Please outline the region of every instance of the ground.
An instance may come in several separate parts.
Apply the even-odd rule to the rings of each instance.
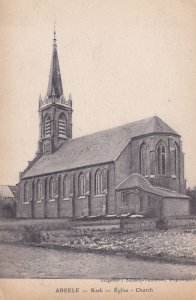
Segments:
[[[196,273],[195,266],[189,265],[165,263],[147,261],[135,259],[126,259],[126,257],[121,255],[109,255],[90,253],[79,253],[71,251],[60,251],[20,245],[1,244],[0,249],[1,257],[4,257],[0,261],[0,278],[62,278],[66,279],[83,278],[95,279],[100,278],[119,278],[142,279],[185,279],[192,279],[196,278]]]
[[[89,278],[93,279],[107,277],[138,279],[185,279],[196,279],[195,265],[196,263],[196,231],[194,226],[182,227],[174,228],[166,230],[138,230],[134,231],[129,228],[121,228],[119,220],[114,220],[95,222],[96,226],[93,226],[93,221],[88,222],[78,221],[73,222],[67,219],[50,219],[48,220],[0,220],[0,250],[1,254],[0,267],[0,278]]]
[[[196,264],[196,230],[185,228],[175,228],[167,230],[139,231],[133,232],[129,229],[120,229],[115,221],[108,226],[102,224],[100,229],[93,226],[79,226],[73,227],[69,220],[41,220],[20,220],[18,221],[0,221],[0,242],[22,243],[62,250],[70,250],[82,252],[91,252],[113,254],[122,254],[130,258],[134,257],[148,259],[171,262],[173,263]]]

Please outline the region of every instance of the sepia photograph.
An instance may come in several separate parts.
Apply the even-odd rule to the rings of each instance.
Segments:
[[[186,294],[186,299],[194,299],[193,288],[196,277],[196,134],[196,2],[192,0],[149,0],[122,0],[75,0],[35,0],[9,1],[2,0],[0,4],[1,73],[0,90],[1,99],[0,160],[0,299],[11,299],[8,288],[11,278],[15,286],[25,284],[27,295],[33,278],[33,284],[54,286],[52,299],[58,295],[72,297],[78,296],[90,299],[100,295],[110,297],[126,295],[127,299],[142,296],[158,299],[153,284],[167,281],[190,285],[189,294],[183,289],[181,296]],[[91,287],[90,280],[95,280],[95,285]],[[36,299],[41,295],[37,290]]]

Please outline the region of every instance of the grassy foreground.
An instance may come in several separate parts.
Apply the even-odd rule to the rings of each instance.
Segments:
[[[179,228],[164,230],[144,231],[132,232],[128,229],[113,228],[111,229],[103,229],[87,228],[71,227],[69,223],[65,226],[65,223],[56,223],[54,226],[37,223],[33,225],[20,224],[20,225],[16,231],[13,226],[5,226],[0,232],[0,240],[4,242],[23,243],[27,243],[36,246],[47,247],[62,250],[68,250],[93,252],[111,254],[122,254],[129,258],[137,257],[137,258],[157,260],[177,263],[192,264],[196,264],[196,230]]]

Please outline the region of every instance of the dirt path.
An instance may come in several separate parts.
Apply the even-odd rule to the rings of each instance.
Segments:
[[[0,263],[0,278],[71,278],[91,278],[93,279],[105,277],[112,277],[138,279],[196,279],[196,270],[194,266],[176,265],[165,263],[126,259],[124,256],[115,256],[87,253],[77,253],[64,251],[60,251],[38,248],[1,244],[0,247],[1,258]]]

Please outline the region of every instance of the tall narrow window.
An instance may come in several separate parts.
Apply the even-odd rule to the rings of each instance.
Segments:
[[[149,166],[150,165],[149,158],[149,147],[144,143],[143,143],[140,149],[140,171],[142,175],[148,175],[150,173]]]
[[[96,195],[100,195],[102,194],[103,186],[102,172],[99,170],[98,169],[95,175],[95,193]]]
[[[144,199],[142,196],[140,199],[140,211],[144,211],[145,207],[145,204]]]
[[[70,181],[67,177],[66,175],[63,182],[63,197],[65,198],[69,198],[70,192]]]
[[[122,206],[128,206],[129,200],[129,194],[126,192],[122,192],[121,197],[121,202]]]
[[[49,192],[50,200],[55,198],[55,185],[54,178],[52,178],[50,179],[49,188]]]
[[[158,174],[164,174],[162,175],[166,174],[166,148],[165,146],[162,142],[158,145],[157,150],[157,160],[158,170]]]
[[[85,177],[83,173],[81,173],[79,177],[78,184],[78,192],[79,196],[84,196],[85,194]]]
[[[42,182],[39,180],[38,179],[37,186],[37,201],[41,202],[42,200],[43,191]]]
[[[30,202],[29,201],[29,191],[30,193],[29,187],[27,182],[25,182],[24,189],[24,203]]]
[[[60,136],[61,136],[65,137],[66,135],[66,118],[64,114],[62,113],[59,117],[58,127],[59,135]]]
[[[44,123],[44,133],[45,137],[49,137],[51,134],[51,124],[50,119],[48,115],[46,115]]]
[[[177,144],[175,142],[174,151],[174,169],[175,175],[178,175],[179,171],[179,149]]]

